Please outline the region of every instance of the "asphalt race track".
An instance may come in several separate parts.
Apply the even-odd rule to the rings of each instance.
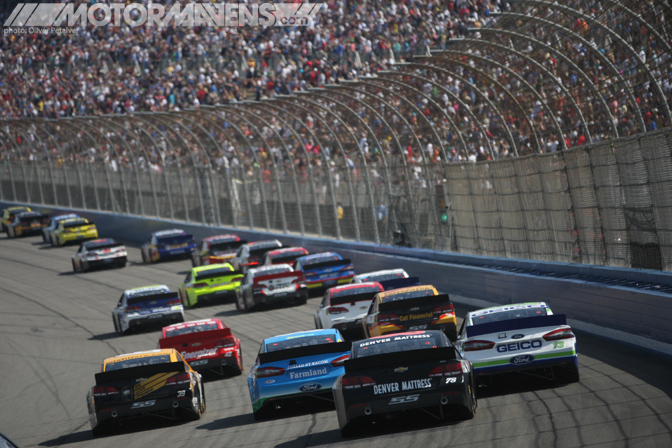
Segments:
[[[577,334],[581,368],[581,382],[563,387],[532,377],[511,378],[479,390],[479,406],[475,419],[465,422],[438,422],[426,414],[375,424],[366,436],[345,441],[339,435],[335,412],[325,403],[299,405],[279,418],[257,423],[252,417],[246,377],[263,337],[314,328],[313,313],[320,301],[314,298],[301,307],[277,307],[247,314],[237,311],[232,303],[185,311],[188,320],[217,316],[222,318],[242,340],[246,372],[241,376],[206,382],[207,411],[200,421],[183,424],[162,420],[146,419],[128,424],[115,434],[98,439],[92,438],[84,399],[103,358],[117,354],[156,348],[159,332],[153,331],[121,337],[114,333],[110,313],[124,288],[164,283],[176,289],[191,265],[187,260],[144,266],[138,248],[129,248],[129,263],[126,268],[73,275],[70,260],[77,247],[54,248],[41,242],[40,236],[8,241],[3,235],[0,239],[0,429],[22,447],[145,447],[149,446],[194,447],[313,447],[342,444],[371,447],[442,446],[497,447],[566,447],[583,446],[672,447],[672,360],[641,349],[581,333]],[[459,318],[468,308],[457,307]]]

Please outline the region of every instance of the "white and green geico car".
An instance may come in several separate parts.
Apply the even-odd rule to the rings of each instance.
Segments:
[[[465,317],[455,345],[462,355],[472,363],[476,376],[482,379],[489,375],[511,372],[530,371],[534,370],[543,371],[549,378],[558,380],[563,383],[579,382],[579,375],[575,336],[567,322],[564,314],[554,314],[545,302],[533,302],[492,307],[469,312]]]

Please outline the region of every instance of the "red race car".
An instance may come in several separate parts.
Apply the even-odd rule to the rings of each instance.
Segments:
[[[210,370],[221,375],[229,374],[240,375],[243,369],[243,363],[240,339],[232,335],[231,330],[219,319],[214,318],[174,324],[163,328],[162,335],[158,345],[159,349],[176,348],[193,369],[199,371]]]

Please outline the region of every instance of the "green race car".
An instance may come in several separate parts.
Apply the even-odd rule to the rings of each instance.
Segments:
[[[244,275],[238,271],[235,271],[230,263],[223,263],[196,267],[192,268],[187,275],[183,284],[179,286],[179,292],[184,308],[190,308],[202,302],[212,301],[225,298],[230,298],[235,297],[235,288],[239,286]]]

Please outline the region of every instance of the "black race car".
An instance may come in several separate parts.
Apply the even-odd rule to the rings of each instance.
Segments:
[[[356,434],[364,423],[371,422],[388,414],[424,410],[439,419],[449,416],[460,420],[473,419],[477,405],[474,387],[473,367],[469,361],[461,356],[442,331],[432,330],[381,336],[354,342],[350,358],[344,362],[345,374],[338,378],[333,387],[333,392],[341,435],[346,438]]]

